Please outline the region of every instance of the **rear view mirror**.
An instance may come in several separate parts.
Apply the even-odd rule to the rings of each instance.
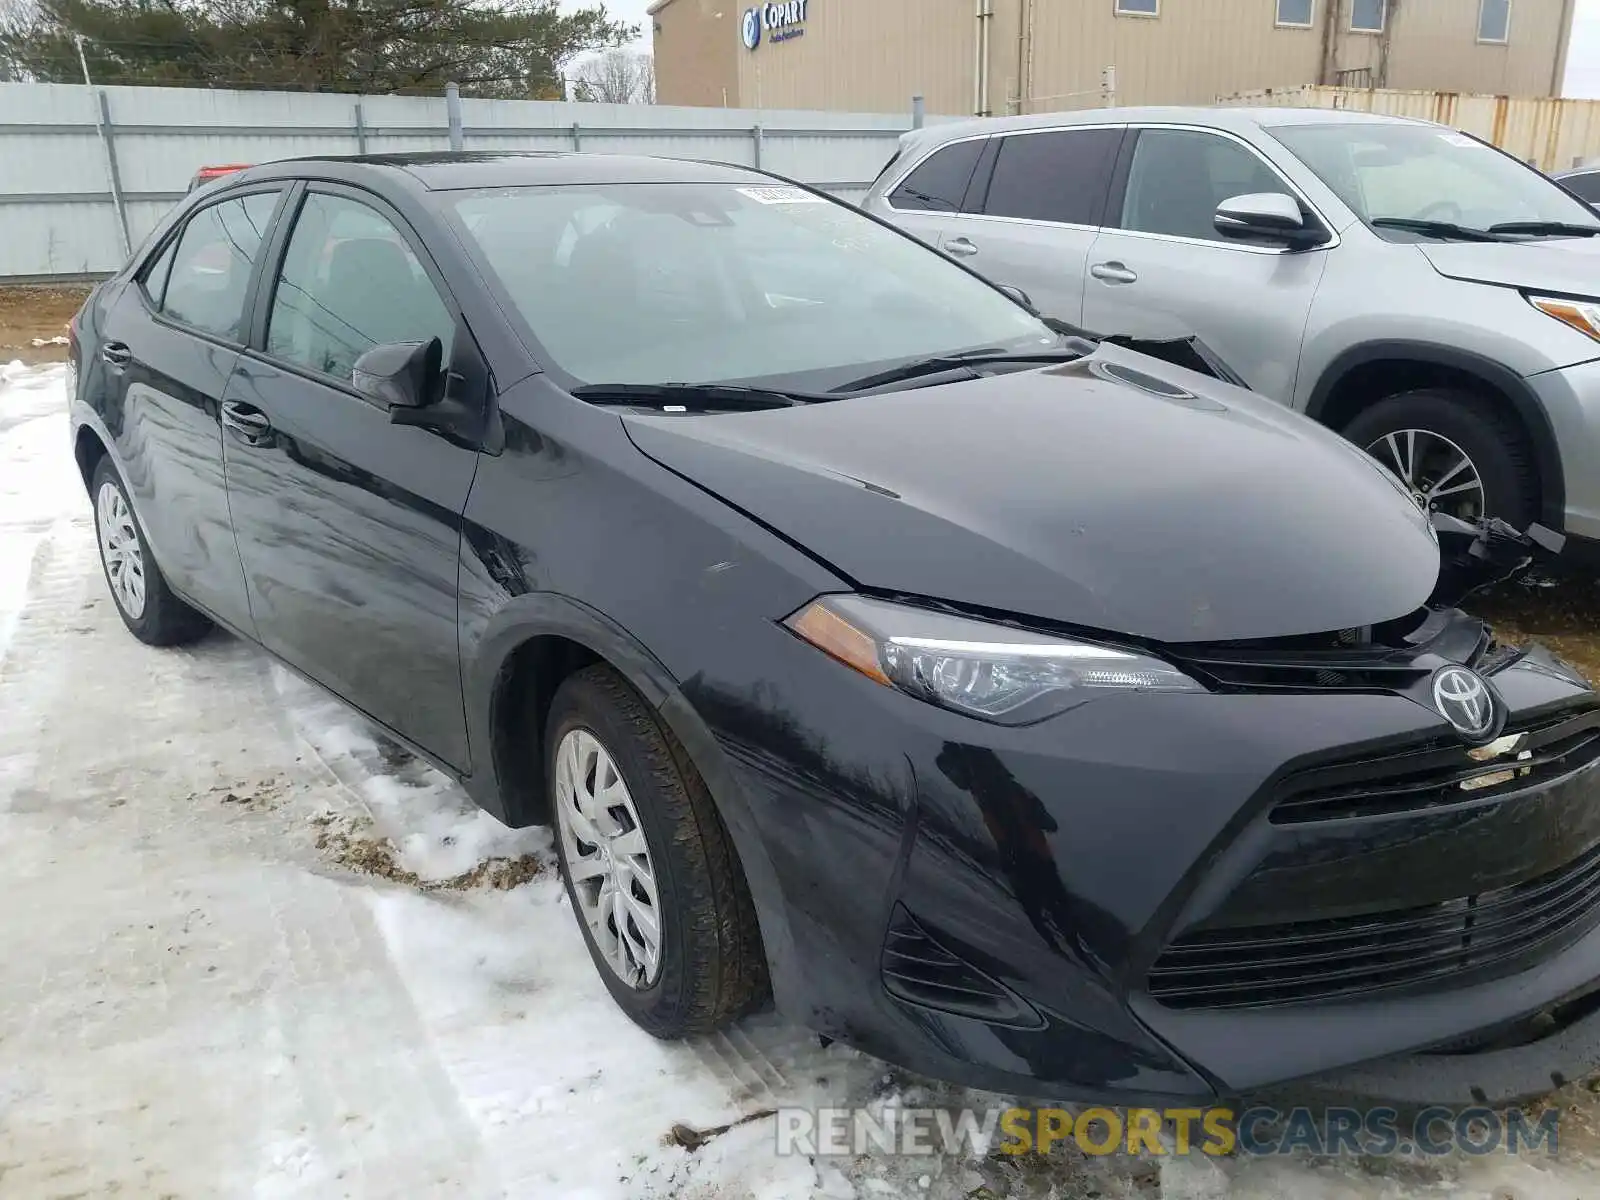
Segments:
[[[372,347],[360,356],[353,365],[351,385],[361,395],[388,410],[424,408],[438,401],[442,374],[442,344],[438,337],[426,341],[389,343]]]
[[[1222,202],[1215,211],[1213,224],[1217,231],[1227,237],[1278,241],[1291,246],[1304,247],[1323,244],[1329,238],[1323,229],[1308,226],[1298,201],[1287,193],[1252,193],[1233,197]]]

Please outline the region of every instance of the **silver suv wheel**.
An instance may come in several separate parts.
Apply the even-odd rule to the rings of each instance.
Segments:
[[[1390,432],[1367,446],[1367,451],[1402,480],[1417,506],[1424,512],[1441,511],[1465,520],[1475,521],[1486,513],[1485,489],[1478,469],[1466,452],[1456,443],[1440,434],[1425,429],[1403,429]]]

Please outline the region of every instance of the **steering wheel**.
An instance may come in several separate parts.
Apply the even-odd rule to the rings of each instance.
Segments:
[[[1464,215],[1462,208],[1456,201],[1450,199],[1438,200],[1412,215],[1414,220],[1441,220],[1453,223],[1460,223]]]

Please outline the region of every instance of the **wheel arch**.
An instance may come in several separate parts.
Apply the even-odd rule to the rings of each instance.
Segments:
[[[1562,530],[1565,522],[1564,471],[1554,430],[1537,396],[1521,376],[1493,359],[1446,345],[1408,340],[1388,340],[1366,343],[1343,352],[1325,369],[1310,394],[1305,414],[1340,432],[1358,414],[1387,396],[1424,387],[1455,387],[1474,392],[1511,409],[1528,438],[1538,475],[1540,491],[1540,521],[1553,530]],[[1380,378],[1390,382],[1381,389],[1369,390],[1369,384]]]
[[[75,461],[86,492],[91,489],[95,472],[101,460],[110,456],[110,451],[104,439],[88,423],[77,426],[73,441],[73,452]]]
[[[474,771],[461,781],[477,803],[508,825],[548,824],[551,816],[543,773],[544,722],[556,689],[567,674],[598,662],[613,667],[636,689],[683,748],[698,771],[731,838],[754,903],[775,989],[784,978],[785,948],[793,945],[780,883],[746,795],[708,724],[683,694],[671,672],[635,637],[603,613],[567,596],[553,593],[530,593],[510,600],[490,621],[463,673],[470,742],[474,749]]]

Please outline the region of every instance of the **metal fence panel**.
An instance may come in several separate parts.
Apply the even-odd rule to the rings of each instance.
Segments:
[[[196,169],[207,164],[256,163],[301,155],[379,153],[449,148],[446,98],[166,88],[92,87],[66,84],[0,83],[0,280],[103,275],[117,269],[125,259],[111,179],[97,126],[100,92],[105,99],[129,237],[136,246],[185,190]],[[710,160],[762,167],[857,201],[894,150],[897,137],[912,126],[910,97],[905,114],[862,114],[468,99],[461,101],[464,147],[469,150],[572,150]]]

